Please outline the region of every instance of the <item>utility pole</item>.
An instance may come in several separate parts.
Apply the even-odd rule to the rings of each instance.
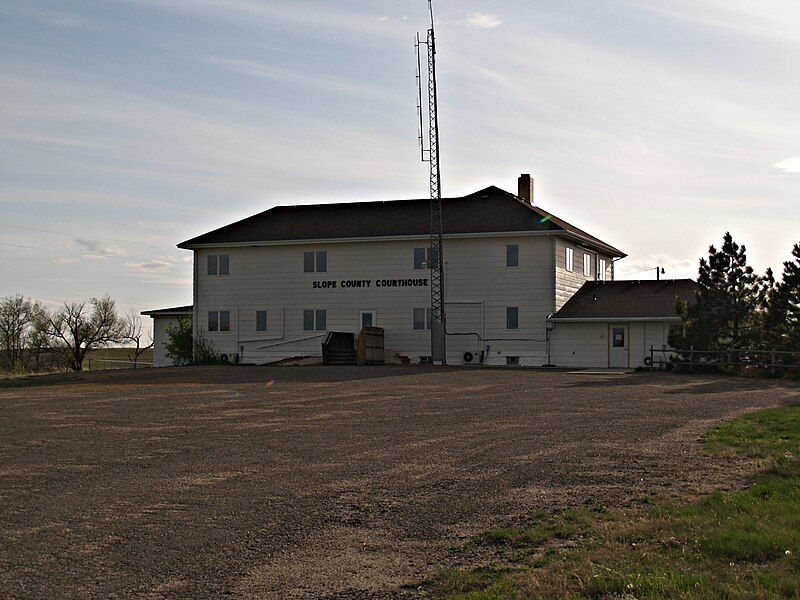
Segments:
[[[430,238],[430,255],[428,259],[428,267],[430,271],[431,306],[431,358],[434,363],[446,364],[445,273],[443,251],[443,217],[442,213],[438,110],[438,103],[435,58],[436,50],[432,0],[428,0],[430,17],[430,24],[425,41],[421,41],[418,33],[416,38],[419,128],[419,138],[422,161],[430,163],[429,178],[431,223]],[[425,148],[423,132],[424,128],[420,50],[422,43],[427,47],[428,103],[427,113],[428,149]]]

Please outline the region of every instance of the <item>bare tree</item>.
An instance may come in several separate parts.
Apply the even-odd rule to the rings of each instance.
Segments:
[[[139,358],[144,352],[153,347],[153,339],[152,332],[145,326],[141,317],[135,309],[132,309],[124,314],[122,318],[123,326],[122,341],[136,344],[128,353],[128,357],[133,364],[133,368],[137,368]]]
[[[30,356],[30,338],[32,330],[33,319],[40,308],[38,304],[20,294],[0,299],[0,369],[12,371],[26,369]]]
[[[100,299],[94,298],[77,302],[65,303],[55,314],[43,309],[36,321],[36,328],[50,351],[62,355],[66,366],[75,371],[82,371],[84,358],[92,350],[123,341],[124,324],[116,312],[115,302],[108,295]]]

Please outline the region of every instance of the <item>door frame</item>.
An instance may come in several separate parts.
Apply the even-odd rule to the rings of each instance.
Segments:
[[[609,323],[607,333],[608,337],[607,350],[607,356],[608,368],[630,368],[630,356],[631,352],[630,343],[630,325],[625,323]],[[611,362],[611,357],[613,345],[613,329],[621,327],[624,329],[624,333],[626,356],[626,367],[612,367]]]

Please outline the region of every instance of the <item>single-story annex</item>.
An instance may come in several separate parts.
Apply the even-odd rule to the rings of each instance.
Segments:
[[[430,357],[430,315],[429,260],[430,205],[428,199],[276,207],[180,243],[177,247],[193,251],[193,305],[145,312],[155,321],[156,364],[170,364],[163,349],[165,324],[191,311],[195,335],[208,337],[218,352],[246,363],[262,364],[289,358],[321,356],[321,341],[328,331],[357,332],[366,325],[384,328],[386,362],[425,363]],[[519,176],[517,195],[492,186],[462,197],[443,199],[448,364],[593,366],[622,366],[622,355],[610,341],[624,327],[624,346],[630,349],[624,367],[641,364],[639,328],[646,342],[664,343],[665,324],[676,323],[675,298],[685,295],[689,282],[644,282],[614,282],[614,261],[626,256],[622,251],[535,205],[531,176]]]

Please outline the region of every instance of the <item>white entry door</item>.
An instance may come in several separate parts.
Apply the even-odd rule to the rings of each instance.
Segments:
[[[612,368],[627,368],[629,365],[629,352],[628,329],[627,325],[610,325],[609,346],[609,366]]]
[[[376,327],[377,325],[376,311],[372,310],[366,311],[359,311],[358,328],[359,332],[363,327],[370,326]]]

